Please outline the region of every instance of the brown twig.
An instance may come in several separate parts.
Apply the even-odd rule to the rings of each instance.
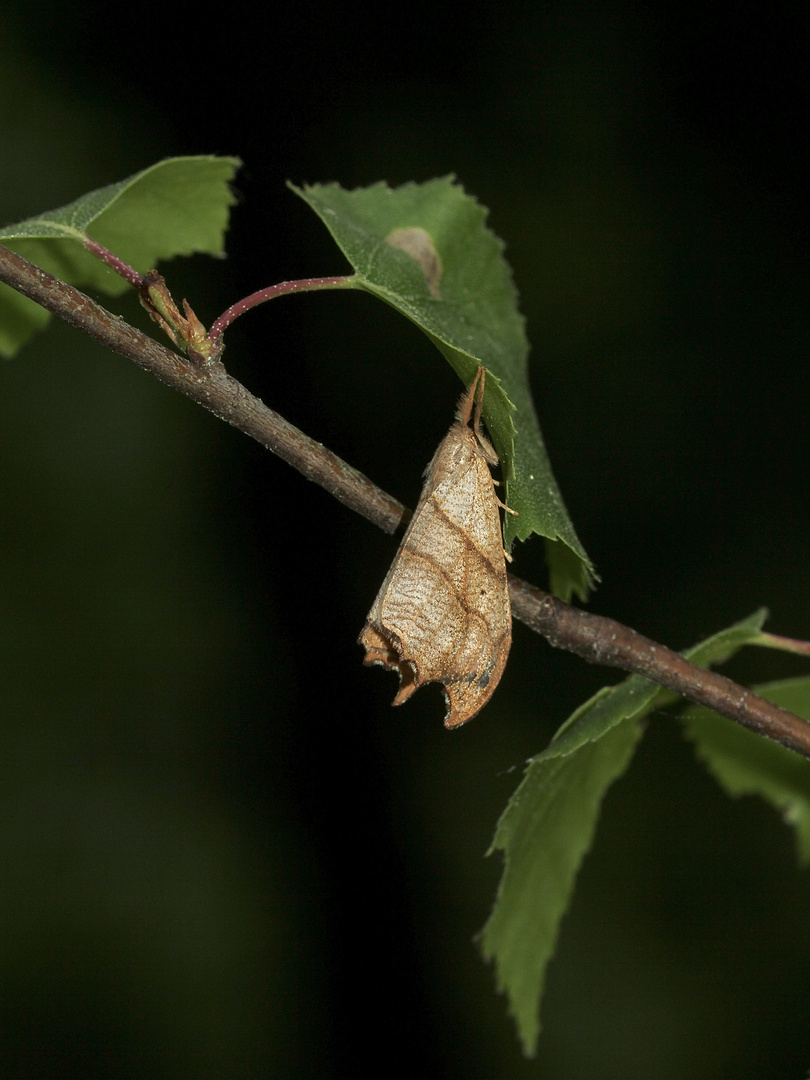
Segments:
[[[221,362],[197,362],[193,358],[177,354],[109,312],[80,291],[68,285],[0,245],[0,279],[51,312],[133,362],[256,440],[302,473],[322,486],[340,501],[388,533],[394,533],[408,512],[403,506],[322,445],[304,434],[250,393],[241,383],[229,376]]]
[[[548,640],[551,645],[570,651],[590,662],[618,668],[644,677],[697,704],[703,705],[805,756],[810,758],[810,724],[791,713],[769,702],[722,675],[695,665],[674,651],[609,618],[582,611],[518,578],[510,577],[510,594],[514,616]]]
[[[392,535],[409,517],[407,509],[323,446],[299,431],[229,376],[220,361],[201,363],[174,353],[104,309],[83,294],[0,245],[0,279],[51,312],[132,361],[265,446],[351,509]],[[589,661],[639,674],[689,700],[705,706],[810,758],[810,724],[716,673],[698,667],[671,650],[610,619],[584,612],[517,578],[509,576],[513,615],[556,646],[573,652]]]

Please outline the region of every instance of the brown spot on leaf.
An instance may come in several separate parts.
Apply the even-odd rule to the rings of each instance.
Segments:
[[[416,260],[422,270],[429,291],[435,299],[441,299],[440,282],[442,271],[442,264],[434,245],[433,240],[429,233],[421,227],[396,228],[386,236],[386,242],[391,246],[403,251]]]

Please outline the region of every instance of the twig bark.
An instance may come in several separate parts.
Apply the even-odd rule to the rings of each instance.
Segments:
[[[388,533],[394,533],[408,513],[407,509],[321,444],[305,435],[249,392],[241,383],[229,376],[221,362],[201,363],[168,349],[111,313],[81,292],[0,245],[0,279],[54,314],[135,363],[168,385],[186,395],[220,418],[252,437],[352,509]]]
[[[101,307],[88,297],[0,245],[0,280],[114,351],[120,353],[222,419],[258,441],[347,506],[391,535],[401,528],[409,516],[407,509],[336,455],[295,428],[228,375],[220,361],[203,364],[169,350]],[[770,703],[723,676],[694,665],[675,652],[610,619],[581,611],[520,579],[509,576],[513,615],[557,647],[576,653],[588,661],[639,674],[693,702],[704,705],[810,759],[810,725],[793,714]]]
[[[617,668],[639,675],[668,689],[694,703],[703,705],[805,756],[810,758],[810,724],[791,713],[767,701],[719,673],[699,667],[672,650],[609,618],[582,611],[518,578],[510,577],[510,593],[513,615],[548,640],[551,645],[573,652],[589,662]]]

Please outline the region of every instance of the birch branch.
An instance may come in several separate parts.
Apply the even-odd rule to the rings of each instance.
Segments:
[[[398,531],[409,517],[409,510],[321,444],[302,433],[229,376],[221,362],[201,363],[172,351],[115,316],[77,290],[0,245],[0,280],[150,373],[260,443],[351,509],[391,535]],[[573,652],[588,661],[635,673],[810,758],[810,724],[717,673],[696,666],[673,651],[608,618],[581,611],[526,582],[510,575],[510,591],[513,615],[555,646]]]

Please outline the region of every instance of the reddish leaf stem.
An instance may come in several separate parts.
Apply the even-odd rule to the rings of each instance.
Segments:
[[[144,277],[132,267],[89,236],[85,236],[84,245],[87,250],[106,264],[136,288],[140,287]]]
[[[214,343],[235,319],[247,311],[267,301],[283,295],[301,292],[351,287],[355,279],[353,275],[306,279],[283,282],[257,291],[234,304],[215,320],[209,331],[209,339]]]
[[[237,318],[251,309],[280,296],[301,292],[351,287],[355,280],[354,274],[328,277],[305,279],[284,282],[256,291],[232,305],[214,321],[208,333],[208,339],[214,345],[218,343],[225,329]],[[140,290],[145,278],[118,256],[90,237],[85,235],[84,246],[89,252],[102,261],[136,288]]]
[[[760,633],[759,643],[764,646],[773,648],[806,656],[810,656],[810,642],[798,639],[793,639],[767,632]]]

